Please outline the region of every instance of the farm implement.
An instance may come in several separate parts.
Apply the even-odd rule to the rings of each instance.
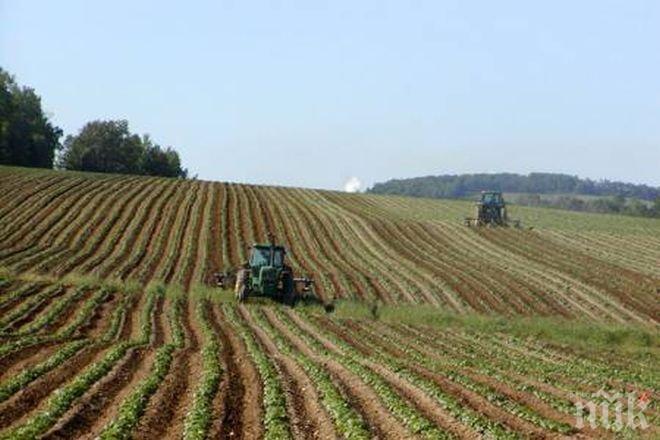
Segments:
[[[464,221],[465,225],[471,227],[480,227],[484,226],[493,227],[508,227],[512,226],[516,228],[520,228],[520,220],[515,220],[509,221],[505,202],[501,192],[497,191],[482,191],[480,199],[475,205],[475,217],[466,217]]]
[[[274,243],[273,237],[269,233],[269,243],[252,245],[249,250],[249,260],[238,269],[215,275],[217,284],[220,288],[229,288],[233,285],[236,299],[240,302],[246,301],[248,297],[266,297],[293,306],[300,298],[313,296],[313,279],[305,277],[294,277],[292,268],[285,261],[287,251],[285,247]]]

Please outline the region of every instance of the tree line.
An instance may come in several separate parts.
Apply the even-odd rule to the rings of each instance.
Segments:
[[[544,197],[540,194],[529,194],[517,194],[512,197],[511,201],[516,204],[527,206],[533,206],[563,209],[577,211],[603,213],[610,213],[646,217],[660,217],[660,197],[658,197],[652,202],[634,198],[627,198],[621,195],[611,196],[603,196],[595,198],[586,198],[577,196],[561,195],[554,197]]]
[[[170,147],[163,148],[152,140],[149,135],[138,135],[130,132],[127,120],[97,120],[86,123],[76,135],[69,135],[61,142],[63,131],[52,123],[42,108],[41,99],[32,88],[18,85],[13,76],[0,67],[0,164],[33,167],[99,172],[187,178],[188,172],[182,165],[178,152]]]
[[[438,198],[466,198],[473,197],[482,190],[492,190],[519,194],[512,200],[518,204],[533,206],[542,206],[581,211],[624,214],[640,216],[660,217],[660,189],[651,186],[604,180],[582,179],[576,176],[553,173],[532,173],[525,175],[510,173],[498,173],[488,174],[473,174],[428,176],[406,179],[395,179],[373,185],[367,192],[378,194],[392,194],[419,197]],[[581,196],[598,196],[593,198],[586,198]],[[543,197],[543,195],[556,195],[553,197]]]

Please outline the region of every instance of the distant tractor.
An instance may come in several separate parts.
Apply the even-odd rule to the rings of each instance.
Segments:
[[[313,280],[306,278],[295,278],[291,267],[285,263],[286,250],[284,246],[273,243],[273,237],[269,235],[269,244],[253,244],[249,250],[249,259],[240,269],[223,274],[216,274],[219,287],[230,287],[233,281],[236,299],[240,302],[244,302],[249,297],[267,297],[289,305],[294,305],[301,296],[312,292]]]
[[[507,227],[512,225],[515,227],[520,227],[520,223],[517,219],[510,223],[508,218],[506,204],[501,192],[497,191],[482,191],[480,199],[475,205],[475,218],[465,218],[465,226],[474,226]]]

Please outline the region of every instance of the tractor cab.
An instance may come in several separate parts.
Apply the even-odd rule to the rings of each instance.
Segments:
[[[495,191],[481,191],[481,198],[479,204],[486,206],[493,207],[504,207],[505,203],[501,192]]]
[[[280,268],[284,266],[284,260],[286,252],[284,247],[272,245],[254,244],[250,250],[249,262],[249,266],[253,268],[258,268],[264,266],[272,266],[276,268]]]
[[[246,269],[249,273],[247,287],[252,295],[276,297],[286,289],[290,288],[291,278],[290,269],[286,267],[284,262],[285,256],[285,247],[271,244],[255,244],[250,247],[248,263]],[[283,284],[287,284],[286,288]]]

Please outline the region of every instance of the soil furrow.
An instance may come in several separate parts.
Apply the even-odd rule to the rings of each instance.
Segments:
[[[329,416],[320,403],[320,399],[311,380],[294,360],[279,350],[271,338],[255,323],[247,309],[241,308],[240,313],[247,323],[249,327],[267,353],[275,362],[279,374],[282,379],[283,387],[287,397],[287,406],[289,410],[289,417],[293,424],[292,429],[295,438],[314,439],[323,439],[336,438],[337,436]]]
[[[147,359],[145,348],[132,348],[110,373],[92,387],[60,420],[50,431],[45,434],[44,438],[51,439],[91,438],[112,418],[108,414],[111,410],[111,405],[121,403],[122,389],[124,395],[149,372],[149,363]]]
[[[135,438],[142,438],[156,439],[165,438],[181,438],[186,410],[193,393],[194,380],[202,376],[198,360],[192,357],[198,357],[199,339],[191,324],[190,316],[193,306],[189,297],[182,318],[182,322],[186,337],[186,346],[176,353],[169,372],[156,393],[151,397],[150,404],[135,431]]]
[[[358,411],[367,422],[374,435],[379,438],[395,439],[412,438],[411,434],[404,427],[382,404],[376,393],[368,386],[333,358],[319,354],[312,349],[298,336],[293,334],[284,324],[280,324],[277,329],[298,349],[316,362],[322,364],[328,371],[344,394],[349,397],[351,402],[355,404]],[[325,338],[319,335],[309,324],[304,321],[294,312],[290,311],[286,313],[298,327],[327,347]]]
[[[0,429],[23,422],[41,406],[51,393],[70,381],[89,365],[103,357],[108,345],[94,345],[86,348],[58,367],[42,376],[4,402],[0,404]]]

